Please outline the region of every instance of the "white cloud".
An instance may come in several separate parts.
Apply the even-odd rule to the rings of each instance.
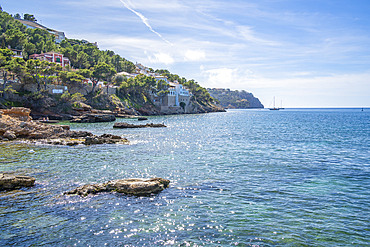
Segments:
[[[185,60],[196,61],[201,60],[205,58],[205,52],[202,50],[187,50],[185,53]]]
[[[160,63],[168,65],[174,63],[174,60],[171,55],[164,53],[163,54],[162,52],[153,54],[154,56],[154,57],[149,55],[148,58],[151,63]]]
[[[207,79],[207,84],[212,85],[219,85],[215,87],[218,87],[225,86],[230,85],[230,84],[235,82],[235,80],[237,69],[221,68],[219,69],[214,69],[203,71],[204,75],[205,73],[208,78]]]

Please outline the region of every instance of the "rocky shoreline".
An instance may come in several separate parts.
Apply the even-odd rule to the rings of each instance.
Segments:
[[[130,143],[127,139],[120,136],[109,134],[105,134],[97,136],[85,131],[71,131],[68,125],[53,125],[37,121],[33,121],[30,115],[31,109],[20,107],[14,107],[11,109],[4,109],[0,110],[0,141],[26,141],[32,143],[37,143],[53,145],[65,145],[69,146],[82,145],[109,144],[116,144],[120,143],[125,144]],[[73,194],[84,196],[101,192],[110,192],[115,191],[121,193],[132,195],[148,195],[159,192],[168,187],[170,181],[162,178],[152,178],[150,179],[121,179],[112,181],[102,184],[93,184],[81,186],[71,191],[64,193],[68,195]],[[32,187],[35,183],[35,178],[26,176],[14,175],[11,173],[0,172],[0,191],[7,190],[12,190],[24,187]],[[162,124],[135,125],[124,123],[117,123],[126,128],[161,127],[167,127]],[[88,116],[95,121],[98,115]]]
[[[74,131],[70,130],[68,125],[53,125],[42,123],[38,121],[33,121],[30,115],[31,110],[27,108],[18,107],[14,107],[11,109],[6,109],[0,110],[0,141],[6,141],[23,140],[45,144],[74,146],[81,144],[87,145],[100,144],[130,143],[127,139],[122,137],[108,134],[98,136],[86,131]]]

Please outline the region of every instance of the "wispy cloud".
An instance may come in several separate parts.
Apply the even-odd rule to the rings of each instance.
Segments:
[[[172,45],[172,43],[167,40],[160,34],[154,30],[153,29],[149,23],[147,18],[143,15],[140,13],[136,11],[132,8],[125,2],[122,0],[120,0],[128,10],[129,10],[138,16],[142,21],[150,30],[150,31],[154,33],[158,36],[163,40],[169,44]],[[131,6],[132,5],[130,1],[128,0]]]

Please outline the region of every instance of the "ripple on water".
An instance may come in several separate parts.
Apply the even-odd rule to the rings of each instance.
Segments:
[[[11,171],[36,176],[36,187],[12,192],[0,192],[0,223],[3,227],[0,233],[0,244],[4,245],[121,246],[167,245],[184,246],[222,246],[226,245],[253,246],[338,246],[352,244],[364,247],[370,240],[368,225],[369,220],[370,190],[370,146],[370,114],[349,110],[312,110],[287,110],[275,113],[261,110],[237,110],[220,113],[199,115],[150,117],[151,122],[167,124],[168,128],[154,129],[118,130],[112,128],[112,123],[71,124],[72,129],[86,130],[98,134],[108,133],[121,135],[130,139],[130,145],[108,145],[69,147],[0,143],[0,163],[2,171]],[[84,198],[76,196],[63,196],[64,192],[86,183],[99,183],[114,179],[130,177],[163,177],[171,180],[170,187],[159,194],[146,197],[127,196],[116,193],[104,193]]]

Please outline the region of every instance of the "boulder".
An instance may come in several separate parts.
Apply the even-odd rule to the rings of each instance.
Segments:
[[[64,130],[70,130],[70,126],[68,125],[58,125]]]
[[[13,140],[17,138],[16,134],[12,131],[8,130],[3,134],[3,137],[7,138],[9,140]]]
[[[139,128],[156,127],[167,127],[163,124],[156,124],[150,123],[143,125],[139,125],[131,124],[123,122],[119,122],[114,124],[113,128]]]
[[[0,173],[0,191],[7,190],[11,190],[18,189],[24,187],[30,187],[34,186],[35,180],[36,179],[31,177],[25,176],[15,175],[7,173]]]
[[[64,194],[69,195],[75,195],[86,196],[90,194],[94,194],[102,192],[111,192],[113,191],[130,195],[135,195],[139,196],[144,195],[150,195],[156,193],[158,193],[168,187],[170,181],[162,178],[155,178],[147,179],[134,178],[130,179],[121,179],[110,181],[106,183],[100,184],[87,184],[79,187],[75,189],[64,193]]]

